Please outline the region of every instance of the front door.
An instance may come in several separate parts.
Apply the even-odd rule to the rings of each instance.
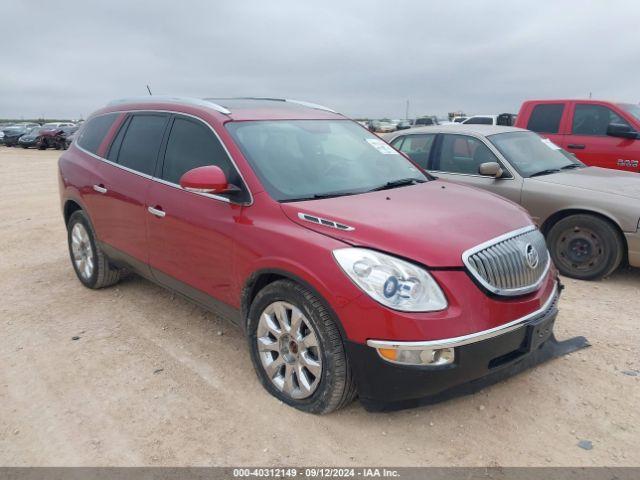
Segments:
[[[229,196],[187,192],[179,186],[181,176],[190,169],[207,165],[217,165],[224,171],[230,183],[243,188],[240,178],[221,143],[210,127],[199,120],[177,114],[172,120],[162,160],[148,194],[148,235],[150,247],[149,261],[153,274],[158,281],[224,314],[229,305],[235,307],[231,292],[236,220],[240,215],[243,206],[230,198],[241,198],[242,193]]]
[[[522,181],[519,176],[512,175],[501,161],[496,156],[483,141],[478,138],[461,134],[442,134],[437,146],[429,170],[434,176],[454,182],[484,189],[502,196],[516,203],[521,203]],[[480,164],[494,161],[502,166],[503,172],[503,177],[499,178],[484,176],[479,173]]]
[[[640,148],[640,140],[615,137],[607,135],[608,124],[616,124],[629,125],[628,122],[606,105],[576,103],[573,112],[571,133],[566,138],[565,149],[574,154],[587,165],[635,172],[639,172]]]

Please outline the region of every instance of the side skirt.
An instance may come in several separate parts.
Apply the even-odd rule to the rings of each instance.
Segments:
[[[146,279],[158,285],[174,292],[207,310],[228,320],[237,326],[241,326],[241,311],[223,302],[216,299],[204,292],[176,279],[121,251],[105,243],[100,242],[100,247],[114,265],[120,268],[127,268]]]

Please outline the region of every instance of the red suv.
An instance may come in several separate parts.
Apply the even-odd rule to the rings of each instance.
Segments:
[[[636,172],[640,172],[640,106],[634,104],[589,100],[535,100],[524,102],[519,112],[515,126],[532,130],[551,140],[557,145],[572,153],[587,165]]]
[[[325,413],[345,405],[358,394],[366,408],[375,409],[438,398],[462,384],[510,370],[544,345],[551,345],[559,285],[542,236],[523,209],[492,194],[433,179],[365,128],[327,108],[302,102],[268,99],[220,99],[202,100],[150,97],[113,103],[93,114],[59,162],[60,192],[72,264],[81,283],[92,289],[114,284],[125,267],[235,321],[246,332],[254,366],[264,387],[280,400],[307,412]]]

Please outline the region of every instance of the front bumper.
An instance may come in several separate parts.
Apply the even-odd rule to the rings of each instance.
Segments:
[[[471,393],[546,360],[589,345],[583,337],[560,343],[553,337],[553,327],[557,314],[558,289],[554,289],[553,293],[539,310],[528,316],[490,330],[452,339],[424,342],[383,342],[369,341],[370,345],[382,347],[394,345],[409,348],[434,348],[455,347],[455,362],[449,365],[428,367],[394,364],[382,359],[374,347],[347,341],[347,349],[357,383],[360,400],[368,411],[392,410],[437,402],[458,395]]]
[[[630,266],[636,267],[640,267],[640,231],[636,232],[630,233],[625,233],[625,236],[628,248],[628,261]]]

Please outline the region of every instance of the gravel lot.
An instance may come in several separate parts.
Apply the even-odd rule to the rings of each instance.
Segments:
[[[325,417],[308,416],[282,404],[263,391],[254,375],[243,336],[232,325],[144,280],[133,276],[112,289],[90,291],[77,282],[69,261],[57,193],[56,162],[59,152],[0,148],[0,465],[128,466],[133,465],[385,465],[406,466],[443,465],[475,466],[550,465],[640,465],[640,327],[640,270],[625,270],[598,284],[567,280],[556,329],[559,339],[584,334],[594,346],[546,364],[472,396],[422,408],[386,414],[368,414],[357,401],[344,410]],[[593,442],[590,451],[577,445],[582,439]]]

